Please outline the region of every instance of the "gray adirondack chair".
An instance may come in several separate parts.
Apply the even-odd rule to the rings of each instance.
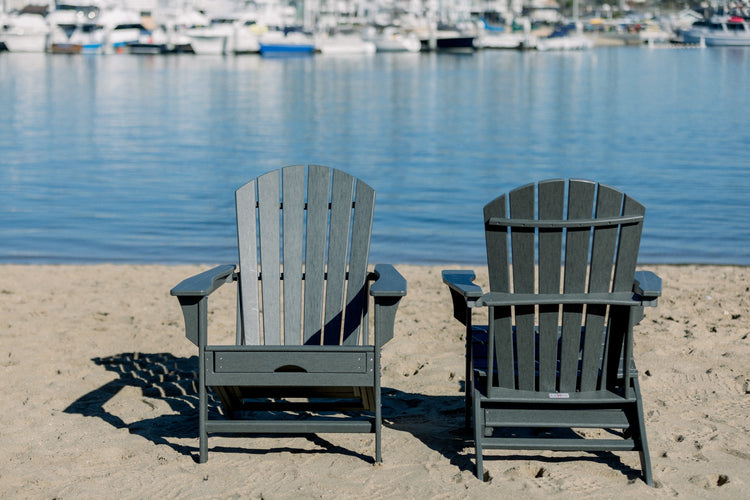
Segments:
[[[644,306],[656,306],[662,282],[653,272],[635,271],[645,209],[640,203],[613,188],[586,180],[551,180],[523,186],[493,200],[484,207],[484,213],[490,292],[485,294],[474,282],[473,271],[443,271],[443,281],[450,287],[455,317],[465,326],[467,339],[466,372],[467,426],[473,417],[477,477],[484,478],[483,451],[489,449],[534,450],[639,451],[645,483],[653,485],[637,372],[633,360],[633,327],[642,319]],[[488,311],[488,325],[472,325],[472,309],[485,306]],[[582,428],[605,428],[606,438],[586,438],[572,430]]]
[[[391,265],[378,265],[368,272],[368,259],[375,195],[372,187],[341,171],[322,166],[302,165],[266,173],[236,190],[239,270],[233,265],[222,265],[185,280],[170,291],[178,298],[185,318],[186,336],[199,347],[199,462],[207,461],[209,433],[253,434],[338,432],[375,433],[375,460],[381,462],[380,348],[392,338],[398,301],[406,294],[406,281]],[[236,345],[210,345],[207,340],[207,297],[221,285],[234,281],[238,282],[238,313]],[[223,419],[209,418],[207,392],[211,387],[221,402]],[[373,331],[370,335],[370,295],[373,301]]]

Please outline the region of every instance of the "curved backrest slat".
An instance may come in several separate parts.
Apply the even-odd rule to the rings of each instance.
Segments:
[[[303,344],[321,344],[322,340],[324,292],[325,288],[326,256],[329,194],[330,186],[330,170],[325,167],[313,165],[308,168],[307,211],[305,259],[304,322]]]
[[[535,385],[534,374],[535,352],[535,308],[531,306],[515,308],[516,340],[516,359],[518,382],[518,388],[525,390],[533,390]],[[513,290],[519,293],[534,293],[535,285],[535,232],[533,228],[514,227],[510,229],[511,239]],[[527,185],[511,192],[509,196],[510,218],[534,218],[535,210],[535,185]]]
[[[574,392],[576,388],[581,325],[583,309],[583,305],[565,305],[562,310],[559,391],[564,392]],[[564,253],[563,288],[564,293],[585,293],[591,232],[590,228],[581,227],[566,229],[566,240]],[[593,208],[596,186],[592,181],[569,181],[567,215],[567,219],[579,219],[592,218]]]
[[[490,287],[493,292],[563,294],[581,297],[581,302],[563,305],[495,307],[492,319],[491,359],[497,367],[497,383],[499,387],[548,392],[592,391],[604,388],[623,355],[629,356],[626,337],[627,320],[620,308],[601,305],[584,305],[587,293],[604,294],[631,290],[636,264],[645,209],[641,204],[613,188],[590,181],[554,179],[520,187],[497,198],[485,206],[484,213]]]
[[[366,318],[367,267],[374,206],[374,191],[368,185],[341,171],[318,165],[298,165],[267,173],[241,187],[236,192],[240,273],[241,343],[257,345],[321,345],[356,344],[367,341]]]
[[[508,216],[507,195],[502,195],[489,203],[484,208],[486,245],[490,285],[491,291],[510,292],[510,278],[509,267],[510,261],[508,228],[494,226],[487,221],[493,218],[504,218]],[[499,386],[512,387],[514,383],[514,347],[512,327],[512,313],[510,307],[498,307],[493,310],[494,317],[490,319],[495,326],[494,351],[490,351],[489,366],[493,366],[493,359],[497,359]]]
[[[605,332],[606,306],[597,305],[588,307],[585,322],[587,333],[582,344],[582,364],[580,386],[581,390],[586,391],[595,390],[598,379],[597,374],[601,365],[603,340],[600,335],[596,335],[591,332]],[[618,227],[593,227],[590,273],[589,282],[589,292],[595,293],[611,291],[613,265],[618,233]],[[596,219],[619,216],[622,208],[622,193],[607,186],[600,185],[598,190],[595,214]]]
[[[273,171],[259,177],[257,182],[258,190],[258,227],[260,247],[260,269],[262,282],[261,293],[264,344],[277,345],[281,344],[280,272],[281,274],[279,245],[280,239],[279,199],[280,191],[280,178],[278,171]]]
[[[559,312],[557,306],[544,306],[539,308],[539,390],[551,392],[556,391],[558,346],[558,322]],[[539,276],[539,293],[559,293],[561,284],[561,267],[563,232],[563,228],[547,228],[539,230],[539,250],[538,254]],[[561,180],[551,180],[538,183],[538,219],[543,220],[562,220],[564,216],[565,202],[565,182]]]
[[[332,184],[328,254],[328,274],[326,291],[324,323],[324,344],[330,345],[339,344],[344,310],[343,305],[346,281],[347,261],[354,191],[354,177],[339,171],[334,171]]]
[[[352,230],[348,284],[346,298],[345,321],[342,344],[355,345],[359,342],[363,344],[369,343],[368,329],[367,288],[367,268],[374,212],[375,192],[370,186],[363,182],[357,180]]]
[[[284,317],[284,345],[299,345],[301,341],[303,283],[303,239],[283,237],[283,275]],[[282,169],[282,197],[283,201],[282,220],[284,235],[304,234],[305,212],[305,166],[292,166]]]
[[[256,181],[250,181],[235,192],[237,226],[238,248],[240,265],[239,290],[239,320],[240,324],[237,342],[245,344],[256,345],[261,343],[260,315],[258,282],[259,276],[257,257],[258,252],[257,241],[257,221],[255,208],[257,204]]]

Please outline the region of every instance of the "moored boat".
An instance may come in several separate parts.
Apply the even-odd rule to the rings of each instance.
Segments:
[[[4,25],[0,31],[0,43],[3,43],[8,51],[13,52],[44,52],[46,48],[49,31],[49,26],[41,15],[33,14],[21,14],[16,16],[10,16],[4,20]]]
[[[339,55],[362,54],[374,54],[377,48],[373,42],[363,40],[361,36],[354,34],[334,34],[336,35],[322,37],[318,39],[316,45],[318,51],[325,55]]]
[[[187,29],[185,34],[195,54],[200,55],[221,55],[226,53],[229,40],[231,33],[231,27],[221,26],[203,26]]]
[[[744,18],[737,16],[714,16],[711,19],[694,23],[691,28],[683,32],[683,42],[690,44],[704,44],[707,46],[750,46],[750,26]]]
[[[422,51],[442,50],[449,51],[472,51],[478,48],[479,31],[477,25],[471,21],[464,21],[455,23],[431,22],[425,20],[419,26],[414,29],[415,34],[419,37]]]
[[[152,29],[143,29],[139,37],[138,41],[126,44],[126,51],[131,54],[141,54],[150,55],[166,53],[170,51],[168,43],[168,36],[164,27],[159,26]]]
[[[428,38],[421,40],[421,50],[467,50],[471,51],[476,49],[475,41],[477,37],[477,32],[465,30],[458,27],[445,25],[439,25],[437,30],[430,32]]]
[[[549,36],[536,39],[535,48],[541,51],[550,51],[583,50],[592,48],[595,40],[583,34],[579,23],[569,23],[569,24],[558,26]]]
[[[524,42],[525,35],[521,33],[509,32],[486,32],[480,36],[478,44],[479,48],[488,49],[517,49]]]
[[[98,6],[85,0],[58,2],[55,9],[48,14],[46,20],[50,30],[47,50],[52,53],[100,53],[103,49],[105,34],[104,26],[100,23],[101,17],[101,11]]]
[[[309,35],[301,31],[287,29],[286,31],[271,30],[259,37],[259,46],[260,54],[264,56],[285,55],[302,55],[313,54],[316,49],[314,39]]]
[[[387,26],[378,33],[368,33],[366,38],[374,43],[377,52],[419,52],[421,47],[420,40],[413,34],[407,34],[393,26]]]
[[[636,45],[662,43],[667,43],[673,35],[671,31],[667,30],[655,21],[646,19],[647,20],[624,22],[612,25],[609,30],[599,34],[599,38],[609,45]]]
[[[58,25],[53,28],[50,34],[50,38],[48,50],[52,53],[74,53],[95,54],[101,52],[104,44],[104,35],[102,26],[95,23],[84,23],[86,24],[68,25]]]

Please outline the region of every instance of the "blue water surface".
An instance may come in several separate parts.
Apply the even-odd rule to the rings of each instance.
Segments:
[[[344,169],[376,188],[377,202],[371,261],[425,264],[480,264],[484,262],[482,205],[518,185],[553,177],[584,177],[609,184],[632,195],[648,208],[640,262],[750,264],[750,92],[750,48],[676,50],[621,47],[570,53],[487,51],[468,54],[378,54],[367,57],[315,57],[266,59],[256,56],[70,56],[1,53],[0,61],[0,262],[41,263],[208,263],[236,261],[233,190],[263,172],[290,164],[317,163]]]

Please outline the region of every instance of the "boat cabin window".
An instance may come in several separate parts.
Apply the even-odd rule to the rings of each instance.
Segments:
[[[727,27],[730,32],[744,32],[745,30],[745,25],[741,23],[736,23],[732,22],[734,23],[727,23]]]

